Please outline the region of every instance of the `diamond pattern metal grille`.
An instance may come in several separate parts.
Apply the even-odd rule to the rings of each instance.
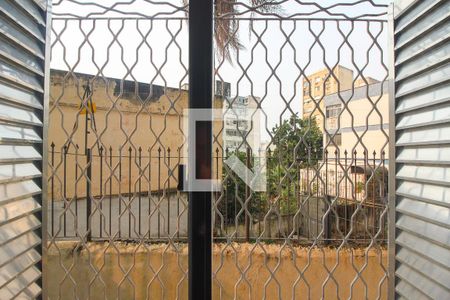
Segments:
[[[187,198],[175,189],[177,181],[175,174],[183,152],[182,110],[187,107],[187,88],[183,86],[187,79],[187,44],[185,12],[186,8],[181,2],[175,5],[154,1],[133,1],[129,4],[114,2],[83,2],[62,0],[53,4],[51,85],[49,140],[49,187],[48,264],[49,297],[53,299],[83,298],[126,299],[174,299],[186,294],[187,284],[186,245],[178,242],[186,238]]]
[[[223,1],[216,2],[215,28],[216,42],[214,107],[223,110],[224,121],[214,126],[213,175],[222,181],[223,190],[213,193],[213,297],[219,299],[386,298],[388,275],[386,243],[388,143],[386,41],[386,6],[367,1],[351,1],[325,6],[321,2],[289,1],[276,3]],[[187,6],[181,1],[90,1],[60,0],[53,3],[52,46],[48,156],[48,268],[49,298],[187,299],[187,194],[177,190],[179,165],[186,162],[184,155],[186,136],[183,127],[183,109],[188,107]],[[261,163],[266,164],[267,192],[253,192],[224,161],[234,154],[250,169]],[[248,121],[241,122],[229,116],[247,111]]]
[[[228,2],[216,17],[216,34],[223,34],[216,46],[226,52],[217,51],[215,75],[223,81],[231,83],[231,96],[226,99],[225,112],[242,109],[258,109],[249,119],[250,129],[244,129],[238,124],[224,125],[222,144],[216,139],[217,156],[221,159],[236,154],[251,170],[253,162],[265,158],[267,177],[267,192],[254,192],[246,186],[236,173],[225,165],[223,169],[223,191],[215,196],[215,246],[213,255],[215,299],[257,299],[386,298],[388,275],[386,244],[388,133],[388,72],[385,55],[387,28],[385,6],[366,1],[321,6],[319,2],[288,1],[278,5],[251,5],[245,2]],[[241,95],[251,103],[243,106]],[[255,132],[259,142],[254,142]]]

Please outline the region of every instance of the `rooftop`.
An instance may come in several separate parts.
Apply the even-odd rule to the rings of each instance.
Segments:
[[[328,106],[342,103],[342,101],[348,102],[349,101],[353,101],[365,99],[379,96],[388,92],[389,80],[384,81],[375,83],[367,85],[331,94],[324,97],[324,102],[325,106]]]

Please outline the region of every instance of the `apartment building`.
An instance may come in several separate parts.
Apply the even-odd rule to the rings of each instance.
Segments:
[[[342,198],[356,200],[364,199],[365,195],[377,195],[375,201],[381,201],[386,194],[387,182],[385,176],[388,165],[389,153],[388,149],[389,137],[389,106],[388,81],[381,82],[371,77],[353,77],[354,71],[338,65],[334,71],[335,78],[330,77],[327,69],[321,70],[303,79],[303,118],[315,117],[323,134],[323,147],[324,153],[320,175],[323,180],[318,186],[319,194],[338,195]],[[370,182],[372,189],[365,191],[365,185],[374,170],[383,175],[377,175],[377,179]],[[315,170],[302,170],[304,179],[315,175]]]
[[[319,127],[323,130],[324,126],[324,120],[322,112],[325,113],[323,98],[327,95],[333,94],[345,90],[351,89],[353,80],[353,71],[338,64],[333,70],[334,76],[330,74],[329,69],[323,69],[303,78],[303,118],[315,118]]]
[[[247,145],[251,147],[253,151],[258,151],[261,146],[261,125],[260,127],[261,117],[259,112],[257,109],[260,98],[251,96],[244,97],[242,96],[238,96],[228,99],[224,104],[224,129],[222,137],[224,145],[224,149],[228,149],[228,151],[234,151],[237,149],[240,151],[246,151]]]
[[[375,153],[378,158],[384,152],[385,159],[388,159],[388,141],[389,109],[388,82],[384,81],[358,87],[353,90],[344,91],[339,94],[335,93],[324,97],[324,105],[326,118],[324,134],[324,147],[328,152],[329,158],[333,158],[337,150],[339,156],[343,157],[345,151],[351,155],[356,153],[357,158],[363,158],[365,150],[370,157]]]
[[[322,69],[308,76],[303,78],[303,118],[315,118],[319,127],[323,132],[324,124],[323,114],[325,114],[325,105],[324,98],[330,95],[349,90],[353,87],[357,88],[366,85],[371,85],[380,81],[370,77],[364,77],[358,76],[354,79],[354,73],[351,69],[338,65],[333,70],[333,74],[331,74],[327,68]]]

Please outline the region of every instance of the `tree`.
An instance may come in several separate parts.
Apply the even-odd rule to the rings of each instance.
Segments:
[[[227,211],[226,222],[229,224],[234,224],[236,218],[238,215],[238,222],[241,223],[245,220],[245,213],[243,204],[246,200],[247,196],[251,198],[247,205],[247,209],[253,218],[258,218],[257,214],[261,211],[261,193],[252,192],[250,188],[246,186],[245,182],[224,164],[223,165],[223,186],[225,193],[225,199],[222,201],[220,211]],[[227,156],[235,154],[244,164],[247,160],[247,153],[242,151],[238,151],[230,153],[227,152]]]
[[[273,145],[276,147],[272,155],[281,162],[283,166],[289,166],[296,160],[300,163],[302,167],[315,165],[321,157],[323,146],[323,135],[315,119],[300,119],[297,115],[293,115],[288,120],[284,120],[282,124],[276,126],[272,129]]]
[[[323,135],[315,119],[301,119],[297,115],[293,115],[288,119],[283,121],[281,125],[277,125],[272,129],[273,143],[274,149],[273,153],[269,152],[269,156],[267,160],[267,175],[268,191],[267,196],[269,201],[278,203],[282,213],[293,213],[297,207],[297,203],[291,199],[297,199],[294,193],[299,186],[300,180],[299,169],[314,167],[322,157],[323,147]]]
[[[267,192],[251,192],[251,199],[247,206],[249,212],[255,220],[262,217],[267,213],[267,206],[269,202],[274,203],[278,203],[281,213],[293,213],[297,208],[296,198],[294,193],[296,185],[298,188],[300,179],[298,172],[301,168],[315,167],[322,157],[323,145],[322,140],[323,136],[321,131],[317,125],[315,119],[302,119],[295,115],[285,121],[279,126],[275,126],[271,131],[273,139],[274,150],[267,153],[266,162],[267,186]],[[246,186],[244,182],[224,165],[223,168],[223,185],[226,197],[222,201],[220,209],[222,212],[226,210],[228,219],[227,224],[234,223],[236,216],[239,215],[238,223],[243,223],[245,216],[245,212],[238,213],[243,207],[241,203],[245,201],[246,191]],[[245,163],[247,157],[245,152],[236,152],[235,154],[241,161]]]
[[[239,26],[238,21],[234,16],[238,13],[239,3],[243,3],[252,7],[251,13],[252,17],[256,13],[274,13],[282,11],[280,5],[275,3],[275,0],[243,0],[239,1],[235,0],[215,0],[215,30],[216,50],[219,56],[231,61],[231,56],[232,52],[243,48],[241,41],[237,32]],[[250,21],[250,30],[252,29],[253,23]]]

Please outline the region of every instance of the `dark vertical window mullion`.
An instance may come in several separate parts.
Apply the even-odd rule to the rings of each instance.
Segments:
[[[213,92],[212,88],[213,78],[213,0],[189,0],[189,109],[211,109]],[[190,191],[189,196],[189,223],[188,227],[189,239],[189,300],[211,299],[212,291],[212,226],[211,221],[212,193],[208,191]],[[188,132],[196,132],[196,139],[195,143],[196,157],[188,156],[190,166],[195,166],[197,179],[212,179],[212,122],[198,122]]]

